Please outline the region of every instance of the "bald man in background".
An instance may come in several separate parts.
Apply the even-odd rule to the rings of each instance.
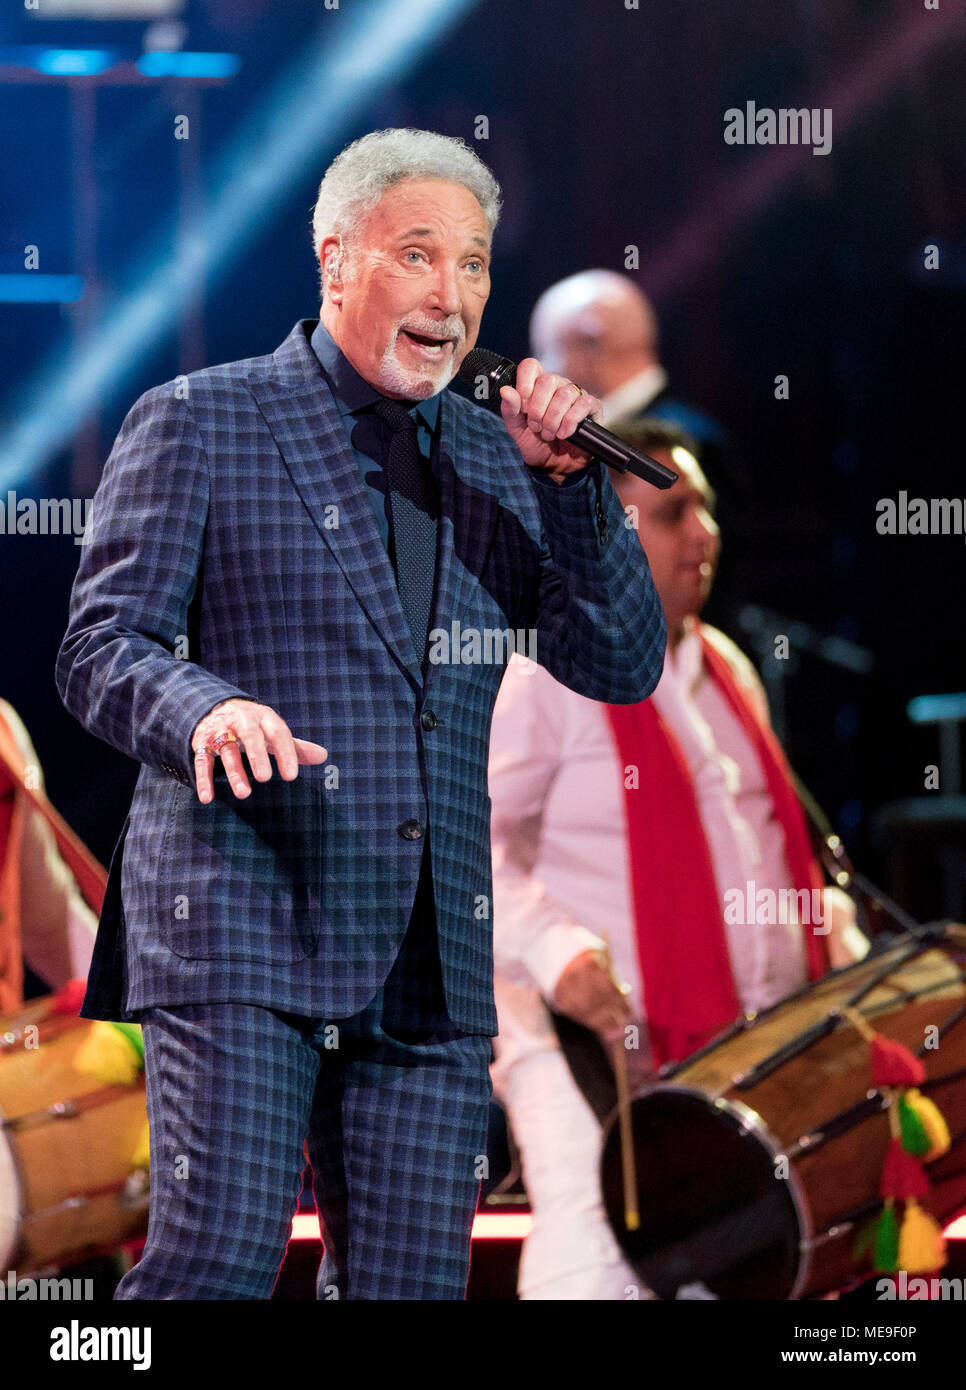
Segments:
[[[539,298],[530,317],[531,351],[549,369],[567,376],[601,399],[605,426],[619,429],[646,415],[676,423],[695,442],[701,463],[715,487],[727,481],[727,434],[717,422],[677,397],[659,357],[659,326],[653,305],[630,277],[602,268],[576,273],[550,286]]]
[[[560,372],[602,400],[602,424],[618,432],[634,427],[644,418],[662,420],[679,428],[717,494],[719,518],[734,544],[720,571],[706,611],[708,620],[727,632],[737,633],[741,606],[750,596],[742,579],[739,559],[745,539],[745,479],[723,426],[678,396],[659,357],[659,323],[652,304],[631,276],[604,269],[589,269],[553,283],[536,302],[530,320],[531,352],[548,370]]]

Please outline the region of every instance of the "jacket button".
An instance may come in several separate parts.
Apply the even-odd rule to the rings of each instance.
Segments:
[[[409,840],[416,840],[422,838],[424,831],[424,827],[420,822],[414,819],[406,819],[398,828],[398,832],[402,838]]]
[[[439,721],[433,710],[424,710],[420,717],[420,722],[423,730],[430,731],[436,728]]]

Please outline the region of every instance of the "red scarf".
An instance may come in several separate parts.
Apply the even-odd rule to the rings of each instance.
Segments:
[[[625,786],[625,815],[639,955],[651,1045],[657,1064],[684,1058],[730,1024],[741,1013],[711,858],[685,757],[651,700],[636,704],[606,706],[622,769],[639,768],[638,786]],[[785,756],[769,725],[763,723],[726,660],[698,627],[706,670],[725,697],[751,743],[763,769],[776,817],[784,830],[787,863],[795,890],[822,888],[822,874],[810,848],[806,827]],[[804,925],[809,978],[816,979],[829,969],[823,940]]]

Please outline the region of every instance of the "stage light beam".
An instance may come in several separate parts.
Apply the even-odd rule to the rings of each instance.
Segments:
[[[62,343],[22,394],[26,403],[9,430],[0,471],[0,489],[23,487],[66,445],[94,408],[116,398],[139,363],[153,349],[190,298],[215,283],[274,213],[276,206],[306,169],[314,165],[320,174],[347,124],[378,87],[404,75],[478,0],[382,0],[360,12],[328,11],[305,55],[275,83],[270,95],[243,126],[215,173],[204,233],[181,241],[174,226],[137,270],[110,309],[94,323],[65,364]],[[307,227],[293,229],[291,253],[310,255]]]

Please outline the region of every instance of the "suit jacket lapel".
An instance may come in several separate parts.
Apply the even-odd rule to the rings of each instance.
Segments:
[[[344,433],[331,392],[320,370],[316,379],[304,379],[296,386],[273,379],[252,382],[252,391],[266,419],[293,482],[313,520],[360,603],[402,668],[418,686],[421,682],[421,672],[387,552],[378,531],[369,499]]]
[[[371,504],[340,422],[335,402],[306,335],[313,323],[299,323],[273,356],[274,374],[251,380],[251,390],[268,424],[295,487],[365,612],[412,683],[421,688],[422,674],[389,559],[373,517]],[[488,433],[447,391],[441,399],[437,464],[440,489],[440,511],[436,587],[431,626],[446,627],[467,608],[492,546],[499,517],[499,461]],[[332,505],[339,509],[333,526]]]

